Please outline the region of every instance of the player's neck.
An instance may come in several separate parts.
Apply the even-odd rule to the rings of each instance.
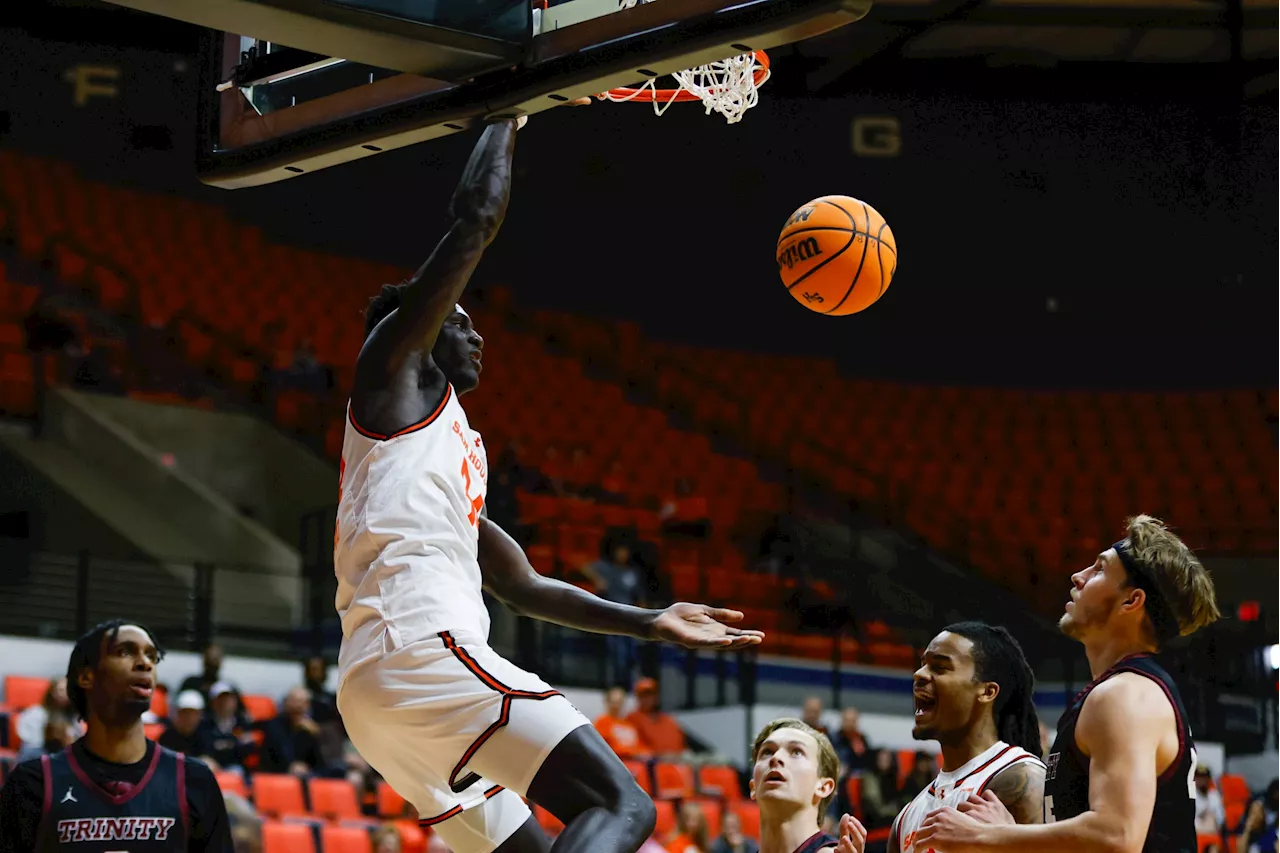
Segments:
[[[944,772],[954,771],[988,750],[1000,739],[993,720],[984,716],[982,720],[966,732],[955,742],[950,744],[942,743],[941,750],[943,759],[942,768]]]
[[[762,813],[760,831],[760,853],[793,853],[819,830],[818,816],[816,807],[798,809],[791,813],[775,816]]]
[[[1092,638],[1084,643],[1086,656],[1090,665],[1091,681],[1096,679],[1123,659],[1136,654],[1157,652],[1156,647],[1143,637],[1129,634],[1113,633]]]
[[[95,756],[109,762],[123,764],[131,764],[141,761],[146,755],[147,743],[141,719],[122,725],[113,725],[94,717],[90,722],[83,740],[84,747]]]

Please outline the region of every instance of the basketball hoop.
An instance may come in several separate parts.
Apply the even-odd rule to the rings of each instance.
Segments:
[[[651,78],[638,88],[615,88],[597,95],[598,99],[619,102],[652,103],[656,115],[661,116],[674,103],[701,101],[708,116],[712,111],[719,112],[730,124],[739,122],[746,111],[758,103],[758,89],[770,76],[769,58],[762,49],[671,74],[679,86],[672,88],[656,88],[656,78]],[[640,2],[651,2],[651,0],[620,0],[619,8],[630,8]]]

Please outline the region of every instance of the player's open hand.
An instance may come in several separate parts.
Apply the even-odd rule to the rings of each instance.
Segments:
[[[971,794],[969,798],[957,806],[958,811],[986,825],[1011,825],[1016,823],[1015,819],[995,793],[987,789],[981,795]]]
[[[652,624],[652,635],[654,639],[673,643],[689,648],[705,648],[734,649],[759,644],[765,635],[760,631],[735,628],[723,623],[740,621],[745,617],[741,611],[689,603],[677,603],[671,605],[657,615]]]
[[[976,819],[949,807],[934,810],[928,814],[916,834],[914,842],[914,853],[926,853],[931,850],[944,851],[948,853],[979,853],[982,849],[980,844],[985,828]]]
[[[839,826],[838,844],[835,849],[836,853],[864,853],[867,834],[867,830],[856,817],[846,814],[841,819]]]

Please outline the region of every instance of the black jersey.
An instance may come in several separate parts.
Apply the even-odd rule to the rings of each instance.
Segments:
[[[131,853],[186,853],[189,822],[184,755],[158,747],[151,749],[151,760],[138,784],[125,784],[106,790],[89,777],[79,762],[74,748],[43,757],[44,807],[36,848],[39,853],[73,850],[79,853],[104,853],[126,849]]]
[[[1158,778],[1153,814],[1142,853],[1196,853],[1198,848],[1194,825],[1195,809],[1194,774],[1197,758],[1185,711],[1176,686],[1166,670],[1148,653],[1123,658],[1080,692],[1059,721],[1058,731],[1047,764],[1045,787],[1044,816],[1046,824],[1080,815],[1089,809],[1089,758],[1081,753],[1076,741],[1075,730],[1080,713],[1091,691],[1104,681],[1120,673],[1134,673],[1153,680],[1161,687],[1174,710],[1179,742],[1178,753],[1172,763]]]
[[[838,839],[819,831],[808,839],[797,848],[793,853],[819,853],[825,849],[829,848],[838,843]]]
[[[80,742],[60,752],[19,764],[10,774],[0,795],[0,853],[104,853],[121,850],[130,853],[232,853],[232,844],[224,802],[213,775],[204,763],[149,743],[142,760],[133,764],[115,764],[90,754]]]

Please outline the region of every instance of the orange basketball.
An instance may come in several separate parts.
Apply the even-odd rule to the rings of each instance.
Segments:
[[[804,205],[789,217],[780,235],[776,257],[781,278],[791,295],[804,306],[818,313],[841,316],[860,312],[876,302],[889,286],[897,264],[897,249],[894,235],[882,216],[867,203],[845,196],[824,196]]]

